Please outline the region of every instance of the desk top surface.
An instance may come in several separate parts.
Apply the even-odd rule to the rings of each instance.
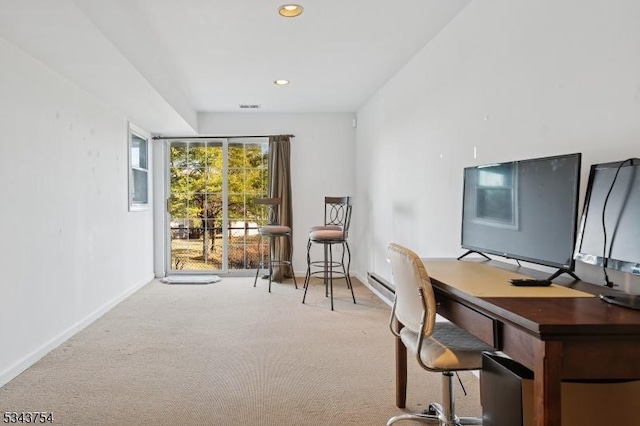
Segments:
[[[556,284],[546,287],[516,287],[510,283],[510,279],[521,279],[530,277],[519,273],[491,266],[485,263],[462,261],[458,261],[454,264],[449,260],[428,260],[424,262],[430,276],[449,285],[476,297],[594,297],[596,295]]]
[[[558,334],[562,333],[607,335],[616,334],[637,334],[640,340],[640,311],[608,304],[593,296],[608,291],[600,286],[580,281],[561,280],[546,288],[515,288],[509,284],[509,279],[535,275],[525,268],[519,268],[496,261],[486,261],[445,259],[422,259],[435,288],[489,315],[516,324],[537,334]]]

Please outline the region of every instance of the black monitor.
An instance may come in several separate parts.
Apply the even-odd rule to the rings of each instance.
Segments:
[[[464,185],[462,225],[462,247],[468,250],[462,257],[469,253],[491,254],[552,267],[560,268],[549,280],[565,272],[578,279],[572,272],[574,265],[573,253],[575,248],[581,160],[581,153],[563,155],[464,168]]]
[[[620,271],[640,275],[640,159],[636,159],[592,165],[590,172],[577,245],[575,259],[592,265],[601,266]]]

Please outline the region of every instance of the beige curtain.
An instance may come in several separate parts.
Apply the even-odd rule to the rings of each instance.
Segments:
[[[282,198],[282,203],[280,207],[280,224],[291,227],[293,223],[291,186],[290,159],[290,136],[285,135],[269,136],[269,161],[268,168],[269,180],[268,197]],[[280,243],[271,247],[273,258],[281,259],[291,261],[291,256],[293,252],[293,248],[287,239],[280,239]],[[279,267],[274,269],[272,280],[278,282],[293,277],[293,267]]]

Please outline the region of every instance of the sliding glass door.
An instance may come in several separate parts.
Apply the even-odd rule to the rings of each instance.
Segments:
[[[206,272],[247,274],[256,269],[259,259],[257,225],[260,221],[258,212],[253,205],[253,198],[266,196],[267,189],[268,140],[263,138],[240,138],[212,139],[196,139],[172,140],[168,142],[168,194],[167,219],[169,238],[167,253],[170,273],[182,272],[187,273]]]

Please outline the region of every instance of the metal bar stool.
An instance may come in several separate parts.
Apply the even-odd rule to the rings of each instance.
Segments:
[[[269,281],[268,289],[270,293],[274,266],[288,266],[291,270],[296,290],[298,288],[292,263],[292,231],[290,227],[279,224],[279,210],[282,200],[281,198],[259,198],[254,200],[254,204],[263,205],[267,206],[268,214],[268,224],[258,227],[260,260],[254,281],[254,287],[256,287],[258,276],[261,269],[265,269],[268,265],[269,273],[268,277]],[[288,244],[289,252],[284,260],[274,256],[277,245],[282,242],[282,238],[288,239]],[[266,261],[264,257],[263,242],[264,237],[269,239],[269,255]]]
[[[344,278],[351,293],[353,302],[356,303],[352,285],[349,274],[350,260],[350,251],[347,240],[351,217],[351,197],[325,197],[325,225],[315,226],[311,229],[307,246],[307,269],[304,286],[305,290],[302,303],[305,303],[310,278],[314,275],[322,275],[325,286],[325,297],[331,296],[331,310],[334,310],[333,297],[333,278]],[[324,255],[321,261],[311,261],[311,249],[314,244],[322,244]],[[342,245],[342,252],[340,260],[333,260],[333,245]],[[345,264],[345,254],[348,259]]]

